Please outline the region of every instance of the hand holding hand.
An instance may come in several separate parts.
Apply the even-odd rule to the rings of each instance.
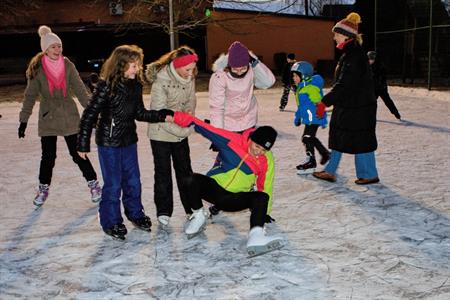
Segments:
[[[25,137],[25,132],[27,125],[27,123],[25,122],[21,122],[18,129],[18,135],[19,139]]]
[[[174,112],[172,110],[168,109],[162,109],[158,111],[159,115],[159,119],[162,123],[163,122],[167,120],[167,116],[171,116],[172,117],[174,116]]]

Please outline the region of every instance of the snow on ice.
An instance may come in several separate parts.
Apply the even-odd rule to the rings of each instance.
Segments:
[[[129,233],[125,242],[112,240],[102,232],[98,223],[96,205],[90,202],[89,190],[77,167],[71,160],[62,138],[58,143],[58,154],[49,199],[40,210],[35,211],[32,202],[36,190],[40,155],[40,141],[37,135],[37,103],[23,141],[17,138],[18,114],[22,103],[0,103],[1,156],[0,213],[0,299],[319,299],[450,299],[450,141],[450,92],[430,92],[418,89],[391,88],[390,92],[404,120],[398,122],[379,99],[377,132],[379,145],[376,155],[381,184],[356,187],[353,156],[343,156],[336,183],[321,182],[308,175],[299,177],[294,167],[304,159],[304,149],[300,141],[302,129],[293,126],[294,99],[292,95],[286,112],[278,112],[280,89],[257,91],[260,108],[260,124],[272,124],[280,133],[273,150],[276,160],[273,215],[277,222],[267,225],[267,233],[281,235],[286,241],[283,249],[248,259],[245,247],[249,225],[249,212],[221,213],[211,219],[205,232],[189,241],[182,232],[186,218],[175,191],[175,211],[168,228],[164,229],[157,224],[153,199],[153,163],[145,124],[139,123],[139,154],[144,206],[154,222],[151,233],[137,230],[126,220]],[[197,134],[190,138],[193,170],[204,173],[213,163],[214,153],[208,150],[210,143]],[[207,93],[198,93],[197,117],[208,118]],[[96,150],[94,146],[90,157],[100,176]],[[319,130],[319,138],[326,144],[328,130]]]

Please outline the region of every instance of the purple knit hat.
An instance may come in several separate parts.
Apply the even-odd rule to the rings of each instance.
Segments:
[[[249,53],[247,47],[238,41],[234,41],[230,46],[228,50],[228,64],[230,67],[235,68],[246,66],[249,64]]]

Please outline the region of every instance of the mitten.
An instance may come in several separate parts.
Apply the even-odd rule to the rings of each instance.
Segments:
[[[18,129],[18,135],[19,139],[25,137],[25,132],[27,125],[27,123],[25,122],[20,122],[20,125]]]
[[[323,118],[325,114],[325,111],[326,107],[324,103],[320,102],[319,102],[316,107],[316,114],[318,118]]]

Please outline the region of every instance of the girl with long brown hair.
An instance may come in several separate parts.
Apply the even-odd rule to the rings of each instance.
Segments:
[[[123,45],[116,48],[105,62],[102,68],[99,81],[91,101],[82,116],[77,147],[81,158],[87,158],[87,154],[90,150],[90,139],[93,127],[96,126],[96,140],[100,164],[104,182],[102,200],[99,206],[100,223],[104,232],[116,239],[124,240],[127,230],[122,218],[120,204],[122,200],[126,217],[138,228],[147,231],[151,230],[151,220],[144,212],[141,199],[141,185],[137,151],[137,136],[135,120],[150,122],[163,122],[170,119],[174,112],[166,109],[158,111],[145,109],[143,104],[142,89],[142,74],[143,54],[142,49],[134,45]]]

